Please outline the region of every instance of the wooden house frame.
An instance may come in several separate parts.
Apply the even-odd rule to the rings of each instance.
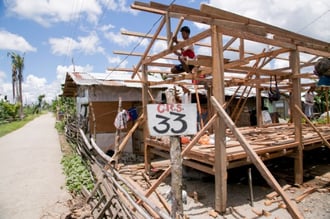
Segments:
[[[300,212],[293,206],[283,190],[247,141],[225,110],[224,87],[229,86],[236,86],[255,87],[257,92],[256,101],[257,115],[261,116],[261,92],[268,89],[270,77],[276,75],[281,92],[286,92],[290,93],[291,118],[295,135],[294,140],[295,146],[292,155],[294,157],[295,183],[299,184],[303,182],[303,144],[301,120],[304,116],[301,110],[301,93],[305,87],[310,87],[313,83],[302,84],[300,80],[304,78],[317,80],[311,69],[319,57],[330,57],[330,43],[308,37],[262,22],[203,4],[197,9],[190,8],[174,4],[166,5],[154,2],[147,3],[135,2],[130,6],[134,9],[155,14],[162,16],[159,26],[153,35],[146,35],[141,33],[123,32],[121,34],[139,37],[145,37],[150,39],[150,43],[143,54],[136,54],[121,52],[114,52],[118,54],[140,56],[140,60],[134,69],[120,69],[125,71],[142,72],[143,93],[142,91],[144,123],[145,125],[147,120],[146,106],[148,102],[148,86],[156,84],[146,80],[148,73],[158,71],[148,69],[149,66],[156,66],[164,68],[168,68],[173,65],[158,61],[164,59],[171,59],[170,54],[186,45],[193,44],[211,49],[210,56],[198,55],[196,61],[189,62],[198,67],[198,71],[188,74],[170,75],[171,78],[162,83],[175,83],[183,79],[194,79],[199,80],[199,75],[207,75],[211,76],[206,82],[210,88],[210,101],[214,113],[209,121],[181,153],[185,155],[202,135],[204,131],[212,126],[215,131],[215,158],[213,169],[215,178],[215,209],[220,212],[224,212],[226,208],[227,194],[227,167],[226,144],[224,140],[226,136],[226,128],[229,128],[241,144],[250,160],[254,164],[270,186],[280,194],[287,205],[289,213],[295,218],[301,218]],[[172,36],[177,34],[184,21],[196,22],[207,25],[206,29],[175,45],[172,44]],[[151,47],[158,40],[167,40],[168,48],[155,54],[150,54]],[[257,53],[252,53],[246,50],[245,44],[252,43],[271,49],[264,49]],[[150,194],[170,172],[170,166],[160,177],[158,181],[151,187],[146,196]],[[274,68],[267,64],[276,60],[280,60],[286,65],[281,68]],[[147,145],[145,145],[145,166],[150,165],[150,159],[148,155]],[[230,59],[226,58],[226,52],[236,53],[236,59]],[[177,27],[172,32],[171,23],[174,18],[177,22]],[[324,139],[320,133],[323,142],[329,146],[330,135]],[[159,35],[164,28],[168,36],[164,37]],[[147,128],[144,129],[145,140],[149,138]],[[244,76],[238,78],[229,73],[235,73]],[[157,73],[165,74],[170,73],[165,70]],[[206,38],[210,39],[210,43],[203,42]],[[307,60],[302,62],[302,56]],[[257,124],[261,126],[260,119]],[[224,41],[225,36],[228,40]]]

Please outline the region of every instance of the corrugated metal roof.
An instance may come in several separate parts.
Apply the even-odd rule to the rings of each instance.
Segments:
[[[78,72],[71,72],[67,73],[63,90],[63,96],[75,96],[77,91],[77,86],[90,86],[94,85],[113,86],[129,87],[142,88],[142,83],[137,73],[134,78],[131,78],[132,74],[131,72],[116,72],[100,73]],[[152,82],[162,81],[163,79],[155,77],[151,75],[148,75],[148,81],[154,81]],[[151,88],[165,88],[168,86],[163,84],[164,85],[159,85],[151,86]]]
[[[135,77],[133,79],[131,78],[132,74],[131,72],[120,72],[98,73],[92,73],[82,72],[78,73],[77,72],[73,73],[68,73],[76,84],[79,85],[95,85],[116,86],[137,87],[142,87],[142,82],[141,84],[140,79],[136,73]],[[162,79],[155,77],[151,75],[148,75],[148,81],[154,81],[152,82],[162,81]]]
[[[92,85],[99,84],[99,82],[92,74],[79,72],[70,72],[72,73],[68,73],[73,81],[78,85]]]

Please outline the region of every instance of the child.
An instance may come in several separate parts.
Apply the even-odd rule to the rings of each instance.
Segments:
[[[180,64],[176,65],[175,66],[171,68],[171,73],[177,74],[175,73],[180,73],[184,72],[191,73],[192,70],[194,66],[192,65],[187,65],[186,62],[188,60],[193,60],[195,57],[194,49],[193,45],[189,45],[179,50],[181,51],[174,51],[174,52],[178,57],[179,62],[180,60]],[[190,28],[187,26],[183,26],[180,31],[181,31],[182,37],[185,40],[189,39],[190,32]],[[177,36],[173,37],[173,41],[174,43],[178,43]]]

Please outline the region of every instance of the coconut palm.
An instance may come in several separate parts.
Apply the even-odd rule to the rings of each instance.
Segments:
[[[23,56],[20,56],[20,55],[13,52],[10,52],[6,55],[10,56],[10,57],[12,61],[12,69],[16,69],[15,74],[13,70],[13,75],[17,75],[18,79],[18,98],[17,98],[20,105],[20,117],[22,120],[23,116],[23,107],[22,88],[23,74],[24,64],[24,53]],[[16,81],[16,76],[15,79]],[[14,95],[14,90],[13,93]]]
[[[12,65],[12,86],[13,98],[13,102],[16,103],[16,91],[17,85],[16,87],[17,79],[17,70],[15,65],[13,63]]]

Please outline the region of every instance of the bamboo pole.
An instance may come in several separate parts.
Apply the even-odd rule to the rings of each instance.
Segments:
[[[144,117],[143,113],[138,119],[137,121],[126,135],[122,141],[117,147],[109,163],[110,164],[114,165],[118,162],[118,158],[119,158],[129,139],[135,131],[143,121]],[[116,137],[117,139],[117,136]]]
[[[120,175],[117,171],[113,170],[113,174],[114,174],[116,178],[123,182],[129,189],[137,195],[140,199],[141,200],[146,203],[156,212],[163,218],[166,219],[170,219],[170,217],[162,210],[158,208],[155,204],[150,201],[140,192],[136,190],[134,186],[129,183],[125,178]],[[109,175],[109,173],[106,174]]]

